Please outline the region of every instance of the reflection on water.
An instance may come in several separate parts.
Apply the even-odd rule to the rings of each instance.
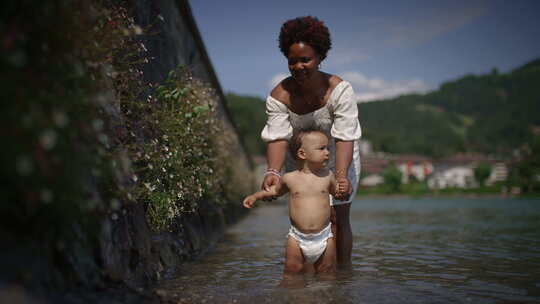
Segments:
[[[246,219],[229,229],[214,251],[199,261],[187,265],[176,278],[162,282],[156,289],[178,302],[237,303],[442,303],[540,303],[540,201],[515,199],[386,199],[358,200],[353,203],[351,214],[354,242],[352,268],[339,270],[334,281],[311,275],[302,276],[301,288],[283,288],[278,286],[282,278],[285,238],[289,226],[286,205],[268,205],[255,209]]]

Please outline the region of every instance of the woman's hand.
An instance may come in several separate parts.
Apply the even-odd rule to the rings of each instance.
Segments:
[[[352,193],[352,188],[350,183],[348,179],[344,177],[340,178],[336,178],[337,185],[336,198],[336,199],[344,201],[349,199],[349,198]]]
[[[278,176],[274,174],[266,174],[266,175],[261,186],[261,189],[265,191],[269,191],[272,186],[280,187],[281,185],[281,178]],[[277,196],[274,196],[270,198],[262,199],[267,201],[270,200],[275,200]]]

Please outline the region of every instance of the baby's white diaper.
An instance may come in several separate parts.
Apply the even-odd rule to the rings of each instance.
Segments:
[[[307,263],[315,263],[324,252],[326,248],[327,244],[327,239],[334,236],[331,230],[331,222],[325,228],[320,231],[316,233],[311,233],[307,234],[301,232],[293,226],[291,225],[288,235],[289,235],[298,241],[299,246],[301,249],[305,259]]]

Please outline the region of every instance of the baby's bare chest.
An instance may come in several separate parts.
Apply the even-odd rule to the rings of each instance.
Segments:
[[[306,180],[302,181],[300,180],[295,181],[289,186],[290,194],[293,198],[312,197],[326,197],[329,195],[330,181],[327,179],[320,178],[322,179],[316,179]]]

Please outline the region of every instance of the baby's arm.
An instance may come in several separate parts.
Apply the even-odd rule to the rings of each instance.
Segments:
[[[243,202],[243,206],[246,208],[251,208],[257,200],[261,200],[267,198],[278,196],[280,196],[284,194],[288,191],[288,189],[285,183],[282,183],[278,185],[274,185],[269,188],[269,191],[266,191],[262,190],[255,193],[246,197]]]

